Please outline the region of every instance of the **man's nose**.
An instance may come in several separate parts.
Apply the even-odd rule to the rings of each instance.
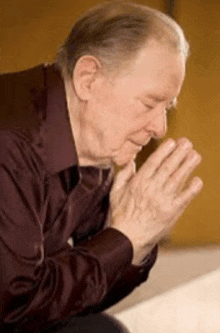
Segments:
[[[147,130],[151,132],[152,132],[152,137],[155,139],[159,139],[163,138],[166,134],[167,130],[167,116],[166,111],[165,109],[161,110],[161,108],[157,113],[157,114],[152,115],[152,117],[151,121]]]

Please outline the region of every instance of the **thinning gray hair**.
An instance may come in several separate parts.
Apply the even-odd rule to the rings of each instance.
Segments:
[[[110,71],[121,67],[126,64],[126,61],[131,61],[140,50],[149,40],[153,38],[162,43],[166,43],[175,51],[181,52],[187,60],[189,49],[189,45],[182,29],[177,22],[167,15],[157,10],[144,5],[123,1],[108,1],[99,4],[89,10],[75,23],[66,39],[59,49],[56,58],[56,62],[60,68],[64,76],[71,77],[76,63],[79,58],[85,55],[91,55],[97,57],[101,63]]]

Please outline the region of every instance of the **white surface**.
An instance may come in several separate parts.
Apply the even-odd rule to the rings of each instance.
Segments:
[[[127,328],[133,333],[154,333],[220,333],[220,270],[207,274],[205,277],[199,278],[183,286],[177,288],[171,291],[147,301],[139,304],[129,309],[117,314],[116,318],[126,325]]]
[[[111,308],[108,312],[124,323],[131,333],[220,333],[220,247],[204,248],[173,251],[165,251],[159,254],[158,262],[152,271],[150,279],[129,296],[117,305]]]

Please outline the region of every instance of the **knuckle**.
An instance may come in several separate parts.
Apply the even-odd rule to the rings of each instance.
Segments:
[[[174,209],[175,208],[170,205],[165,205],[163,208],[163,215],[167,217],[167,218],[171,216],[174,210]]]
[[[128,186],[128,189],[129,193],[134,194],[139,186],[138,187],[138,182],[137,178],[133,178],[130,182]]]
[[[166,193],[168,193],[172,195],[172,193],[174,193],[176,189],[177,183],[177,182],[175,178],[174,179],[175,175],[172,180],[173,181],[170,181],[166,184],[165,189]]]
[[[156,155],[155,157],[155,152],[149,156],[145,163],[145,168],[148,169],[152,169],[154,167],[155,163]]]
[[[189,195],[182,197],[178,198],[177,205],[178,208],[180,209],[184,209],[189,205],[193,198],[192,197],[192,193],[189,197]]]
[[[164,163],[164,166],[163,164],[162,169],[163,173],[168,174],[170,171],[170,165],[168,163]]]

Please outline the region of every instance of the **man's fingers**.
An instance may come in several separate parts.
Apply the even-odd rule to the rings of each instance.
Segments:
[[[136,166],[134,161],[132,161],[130,162],[118,172],[115,178],[114,185],[113,183],[112,193],[119,190],[120,189],[124,186],[135,173],[136,171]]]
[[[178,169],[170,176],[165,184],[164,188],[165,188],[167,193],[176,193],[176,192],[181,190],[185,184],[186,181],[190,175],[201,162],[201,157],[195,150],[191,150],[186,157],[179,169]]]
[[[194,177],[190,183],[186,190],[182,191],[175,200],[177,205],[181,208],[186,208],[191,202],[201,191],[203,187],[203,183],[201,179],[198,177]]]
[[[160,145],[157,149],[147,160],[142,166],[138,172],[138,176],[142,181],[152,176],[159,167],[161,164],[172,152],[175,149],[176,145],[175,141],[172,139],[168,139]]]
[[[176,148],[166,159],[161,165],[154,177],[155,181],[156,180],[162,185],[168,180],[171,175],[172,174],[179,168],[181,164],[184,160],[189,152],[192,148],[192,143],[187,139],[183,139],[179,142],[181,143],[177,144]]]

